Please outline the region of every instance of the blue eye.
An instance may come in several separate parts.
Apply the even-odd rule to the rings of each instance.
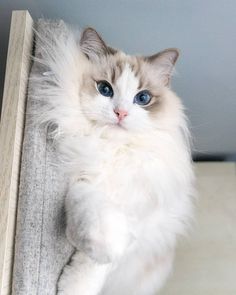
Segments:
[[[100,94],[106,97],[112,97],[113,95],[113,90],[110,84],[106,81],[101,81],[97,82],[97,88]]]
[[[150,102],[152,98],[150,93],[146,90],[142,91],[140,91],[134,98],[134,103],[135,103],[142,106],[146,105]]]

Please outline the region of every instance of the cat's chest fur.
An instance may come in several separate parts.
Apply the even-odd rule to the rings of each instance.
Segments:
[[[78,161],[77,179],[82,179],[86,178],[94,185],[92,186],[104,195],[104,200],[109,200],[115,205],[126,211],[130,215],[135,215],[139,218],[144,218],[149,215],[152,211],[158,208],[160,200],[159,196],[163,191],[163,186],[165,183],[169,168],[160,158],[160,150],[158,151],[156,146],[150,141],[137,138],[122,140],[118,138],[104,137],[91,135],[86,137],[81,137],[79,144],[82,152],[78,153]]]

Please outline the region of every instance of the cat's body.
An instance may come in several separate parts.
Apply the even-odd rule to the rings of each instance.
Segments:
[[[46,102],[42,120],[55,123],[59,126],[56,135],[59,153],[63,162],[70,181],[66,200],[67,226],[66,233],[68,239],[77,249],[69,265],[65,267],[58,285],[59,295],[154,295],[163,284],[171,269],[177,235],[182,233],[192,212],[191,208],[192,182],[193,178],[188,141],[188,132],[181,102],[168,86],[169,78],[178,53],[172,49],[150,58],[131,57],[108,47],[95,31],[88,29],[82,35],[79,49],[72,34],[66,41],[57,39],[56,43],[60,50],[54,52],[57,58],[61,58],[60,63],[52,53],[45,55],[46,63],[52,75],[42,78],[47,85],[41,94]],[[147,105],[142,104],[151,97]]]

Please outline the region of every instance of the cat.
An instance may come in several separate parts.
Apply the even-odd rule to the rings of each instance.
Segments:
[[[171,89],[170,82],[179,53],[177,49],[171,48],[150,56],[131,56],[117,49],[111,48],[93,28],[86,28],[77,39],[76,33],[69,30],[66,37],[52,37],[55,46],[45,45],[45,53],[40,62],[47,66],[47,72],[37,79],[43,85],[37,97],[44,102],[40,113],[41,121],[56,124],[57,128],[52,135],[56,143],[62,166],[69,179],[68,190],[65,200],[66,218],[66,235],[68,240],[76,249],[69,264],[64,268],[58,282],[58,295],[154,295],[161,289],[171,271],[177,237],[185,232],[192,215],[192,206],[194,179],[189,141],[190,137],[183,105],[178,97]]]

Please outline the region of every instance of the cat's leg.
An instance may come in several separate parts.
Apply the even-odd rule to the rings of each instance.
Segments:
[[[73,257],[71,263],[64,269],[58,284],[59,295],[97,295],[102,287],[111,266],[111,261],[115,261],[121,257],[129,243],[130,238],[128,233],[128,229],[125,217],[110,204],[105,200],[103,195],[96,191],[90,183],[82,182],[76,182],[69,190],[66,199],[66,211],[67,223],[66,234],[68,239],[74,247],[78,250]]]
[[[98,295],[103,285],[110,268],[110,264],[99,264],[90,258],[85,254],[81,252],[76,251],[72,258],[70,264],[65,267],[59,280],[58,285],[58,295]]]
[[[102,194],[95,190],[92,185],[86,182],[76,182],[69,190],[66,199],[66,215],[67,221],[66,234],[68,239],[75,248],[87,254],[91,258],[102,264],[111,262],[122,256],[126,248],[130,244],[131,238],[129,233],[126,219],[124,215],[108,202],[106,200]]]

